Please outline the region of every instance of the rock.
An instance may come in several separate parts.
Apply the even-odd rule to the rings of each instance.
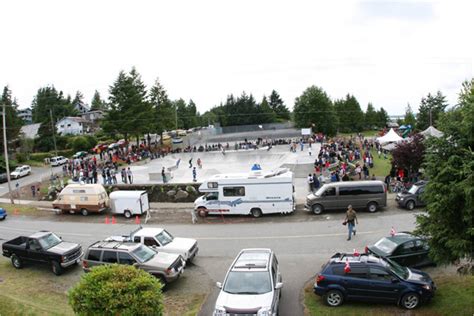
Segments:
[[[169,197],[172,197],[176,195],[178,193],[174,190],[171,190],[166,193]]]
[[[189,192],[188,194],[186,191],[179,189],[176,194],[175,197],[176,200],[185,199],[189,196]]]
[[[187,186],[186,188],[186,192],[190,193],[188,194],[193,194],[197,193],[197,190],[192,186]]]

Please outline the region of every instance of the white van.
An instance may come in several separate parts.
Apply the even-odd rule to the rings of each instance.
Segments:
[[[107,209],[109,205],[109,198],[104,188],[101,184],[69,184],[59,193],[57,198],[53,203],[53,207],[58,214],[68,212],[72,214],[76,213],[80,213],[86,217],[90,212],[99,213]]]
[[[141,215],[148,212],[150,208],[149,204],[148,195],[146,191],[119,191],[121,190],[112,192],[109,196],[110,202],[111,210],[113,214],[123,214],[126,218],[130,218],[134,215]]]
[[[59,166],[64,164],[68,162],[68,159],[62,156],[51,157],[50,162],[51,166]]]
[[[259,217],[263,214],[280,213],[287,214],[292,213],[295,209],[295,205],[293,179],[293,173],[284,168],[274,171],[266,173],[259,170],[248,173],[234,174],[223,174],[215,175],[200,185],[199,191],[206,194],[198,198],[194,203],[194,207],[200,216],[205,216],[208,214],[230,214],[251,215],[255,217]]]

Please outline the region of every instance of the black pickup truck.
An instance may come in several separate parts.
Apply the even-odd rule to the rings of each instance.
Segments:
[[[82,248],[79,244],[67,242],[63,242],[62,239],[52,232],[45,231],[41,231],[27,237],[21,236],[2,244],[2,250],[3,256],[10,258],[13,266],[18,269],[22,269],[24,261],[29,261],[35,263],[45,263],[50,265],[54,274],[59,275],[63,272],[63,269],[77,263],[79,263],[83,254]]]

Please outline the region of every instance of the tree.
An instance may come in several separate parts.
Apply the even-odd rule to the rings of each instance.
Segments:
[[[151,87],[149,95],[149,99],[154,111],[155,122],[154,127],[157,132],[161,134],[164,130],[171,130],[175,128],[175,109],[172,103],[169,99],[167,93],[165,89],[159,81],[158,77],[152,87]]]
[[[273,89],[268,100],[270,100],[268,104],[271,109],[276,116],[276,119],[282,121],[291,119],[290,118],[290,113],[288,109],[285,105],[279,94],[274,90]]]
[[[378,117],[377,113],[374,108],[372,104],[372,103],[369,102],[367,106],[367,111],[366,109],[365,117],[364,122],[365,120],[365,128],[370,129],[372,129],[376,127],[379,127]]]
[[[105,110],[107,109],[107,105],[105,101],[101,99],[100,93],[96,90],[91,101],[91,110]]]
[[[272,108],[268,102],[266,96],[264,96],[260,104],[257,104],[257,110],[258,120],[257,124],[259,123],[263,124],[268,123],[272,123],[277,121],[277,115]]]
[[[69,303],[76,314],[81,315],[102,315],[106,316],[125,315],[163,315],[163,305],[162,286],[158,280],[148,273],[140,269],[127,265],[118,265],[104,265],[92,268],[90,273],[84,274],[79,282],[69,291],[68,296]]]
[[[362,132],[364,125],[364,115],[356,98],[352,95],[347,94],[345,100],[335,100],[334,105],[338,120],[338,130],[342,132]]]
[[[83,94],[79,91],[77,91],[75,97],[72,102],[71,102],[74,108],[75,109],[80,113],[86,112],[88,110],[88,106],[84,103],[84,98]]]
[[[417,217],[417,233],[429,236],[430,254],[435,261],[441,264],[453,263],[461,259],[473,260],[473,247],[472,242],[474,238],[473,220],[474,204],[474,155],[473,151],[474,145],[474,78],[468,82],[464,82],[459,98],[459,104],[445,113],[440,112],[438,127],[445,135],[440,138],[431,137],[427,141],[427,153],[425,159],[425,172],[430,180],[426,188],[423,198],[427,204],[427,214]]]
[[[17,114],[18,106],[15,100],[12,100],[12,94],[10,89],[6,85],[0,98],[0,111],[3,111],[3,105],[5,105],[5,121],[6,129],[7,143],[17,139],[22,125],[23,125],[21,118],[19,118]],[[0,123],[0,143],[3,149],[3,138],[1,135],[3,135],[3,123]]]
[[[422,164],[425,153],[424,139],[421,134],[415,134],[411,141],[399,143],[392,152],[392,165],[396,168],[402,168],[408,171],[409,175],[413,175],[414,173],[418,172]]]
[[[304,91],[302,95],[296,98],[294,108],[294,118],[296,126],[309,128],[312,127],[314,132],[321,132],[330,135],[335,135],[338,122],[332,101],[323,89],[315,86],[311,86]]]
[[[386,127],[389,120],[389,118],[388,114],[382,106],[377,113],[377,126],[382,128]]]
[[[412,129],[414,127],[416,123],[416,119],[409,103],[406,108],[405,115],[403,120],[403,124],[406,125],[411,125]]]
[[[430,126],[430,120],[433,126],[437,127],[437,122],[440,114],[444,112],[447,106],[447,102],[445,97],[439,90],[436,95],[432,95],[429,93],[427,97],[422,98],[417,117],[416,128],[419,130],[424,130]]]
[[[32,108],[33,122],[38,123],[51,122],[50,111],[52,111],[53,121],[55,122],[58,120],[68,116],[77,116],[79,113],[76,111],[71,103],[70,97],[65,98],[62,91],[57,91],[54,86],[48,86],[39,89],[36,95],[33,100],[32,104]]]
[[[147,99],[147,93],[146,88],[135,68],[131,68],[133,69],[127,74],[121,70],[118,77],[109,90],[110,109],[106,114],[102,123],[103,130],[114,136],[119,132],[127,141],[132,136],[136,136],[137,140],[146,133],[150,132],[154,126],[154,115],[152,104]]]

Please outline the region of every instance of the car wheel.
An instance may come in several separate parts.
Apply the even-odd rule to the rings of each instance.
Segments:
[[[253,208],[252,210],[251,208],[250,214],[255,218],[261,217],[262,216],[262,212],[261,209],[257,208]]]
[[[413,210],[415,207],[415,202],[413,200],[409,200],[406,204],[406,208],[409,210]]]
[[[5,220],[6,217],[4,216],[0,218],[1,221]]]
[[[377,203],[373,202],[370,202],[367,206],[368,211],[371,213],[373,213],[377,211],[378,207]]]
[[[342,305],[344,299],[343,296],[342,292],[341,292],[338,290],[329,290],[325,296],[325,300],[328,306],[335,307]]]
[[[418,306],[420,302],[420,298],[418,294],[414,293],[409,293],[405,295],[404,295],[402,299],[401,303],[404,308],[409,309],[409,310],[414,309]]]
[[[130,219],[132,217],[132,213],[128,210],[125,210],[124,213],[125,218]]]
[[[11,261],[13,266],[17,269],[21,269],[23,266],[23,264],[21,260],[17,255],[13,254],[11,257]]]
[[[315,215],[319,215],[323,213],[324,209],[322,205],[318,204],[316,204],[312,206],[312,210]]]
[[[83,216],[87,216],[89,214],[87,209],[83,208],[82,210],[81,208],[81,213]]]
[[[63,214],[62,210],[60,208],[56,207],[54,209],[55,214],[58,215],[59,215]]]
[[[201,207],[197,209],[197,212],[200,217],[206,217],[208,214],[207,210],[205,209],[207,208]]]
[[[52,271],[54,274],[58,276],[62,274],[63,270],[60,264],[56,261],[52,261],[51,266],[52,264],[51,268],[52,266]]]

